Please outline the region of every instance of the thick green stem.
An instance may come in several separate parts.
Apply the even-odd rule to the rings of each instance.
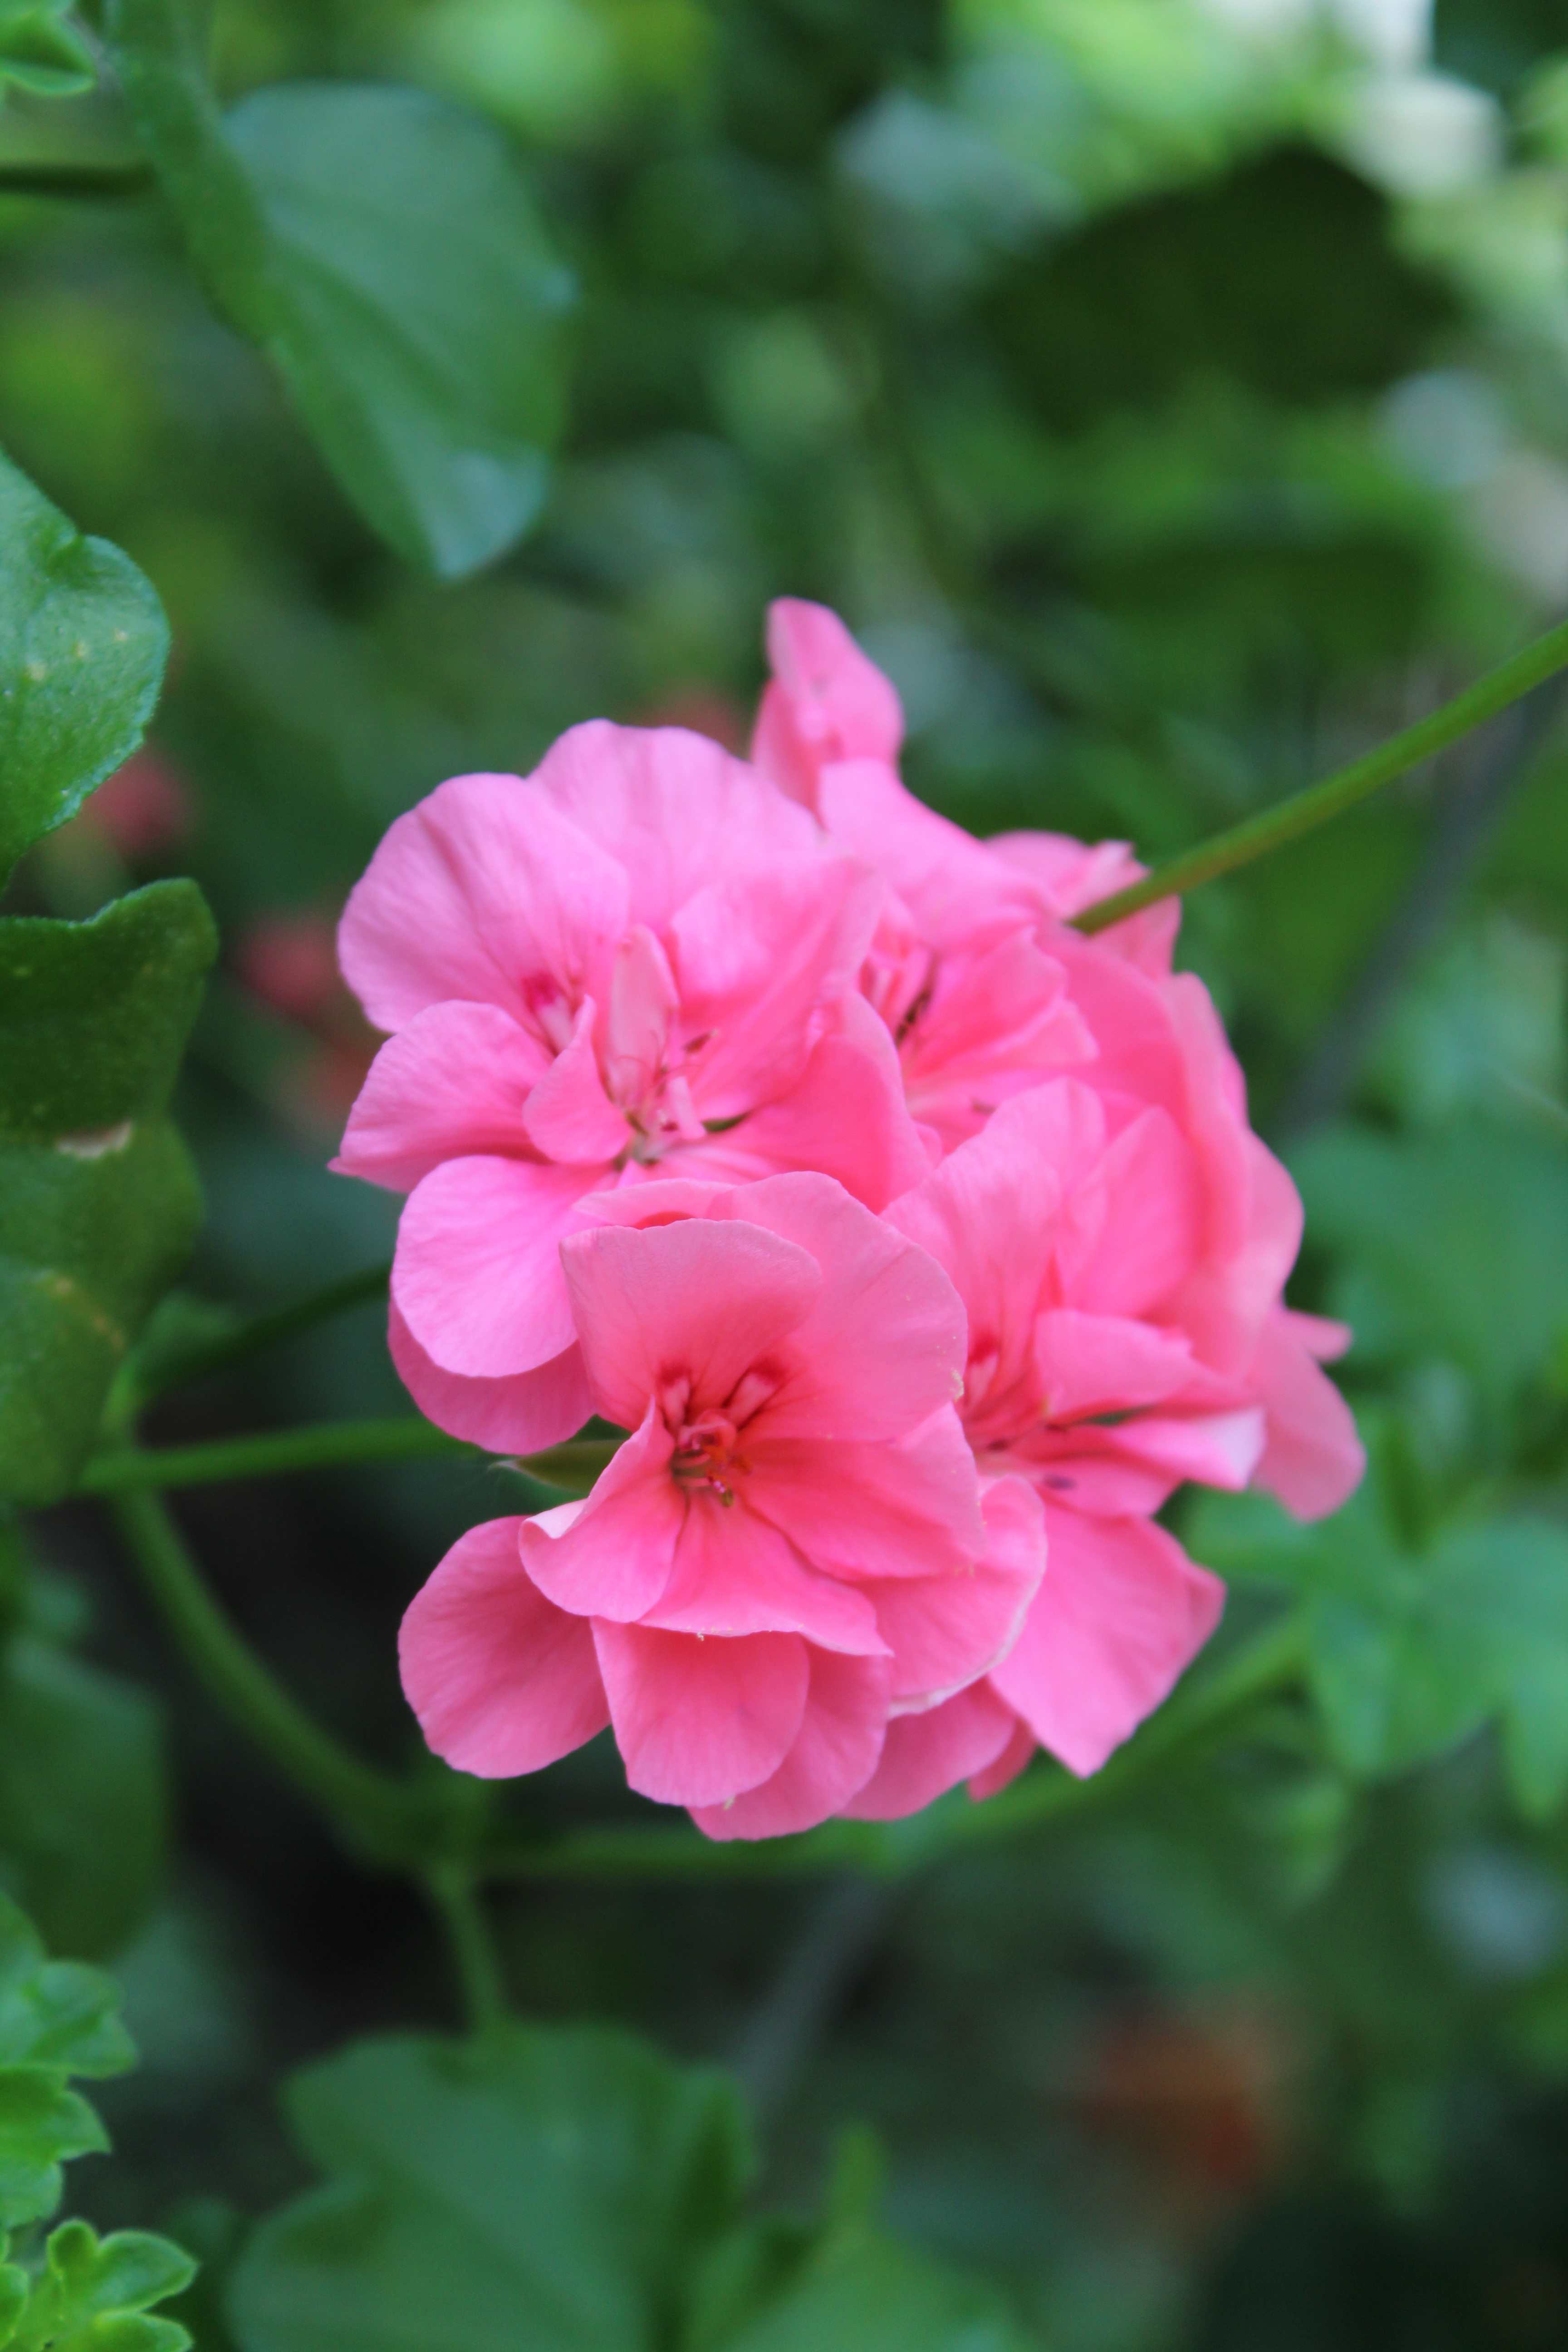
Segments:
[[[1096,933],[1168,897],[1180,894],[1261,856],[1344,812],[1501,711],[1568,665],[1568,622],[1542,635],[1428,717],[1399,733],[1329,778],[1161,866],[1142,881],[1091,906],[1072,919],[1084,933]]]
[[[114,1518],[151,1595],[203,1686],[230,1717],[251,1736],[301,1792],[321,1807],[360,1847],[377,1853],[428,1846],[431,1809],[418,1793],[361,1761],[304,1712],[251,1650],[204,1582],[165,1506],[155,1494],[127,1492],[112,1503]]]
[[[475,2034],[483,2034],[505,2021],[508,2011],[500,1958],[472,1872],[464,1865],[441,1863],[425,1874],[423,1884],[447,1937],[468,2026]]]
[[[135,1491],[158,1490],[401,1460],[464,1459],[487,1465],[495,1458],[422,1421],[405,1416],[325,1423],[260,1435],[166,1448],[117,1447],[96,1455],[85,1465],[76,1491],[82,1496],[107,1496]],[[563,1491],[585,1493],[622,1441],[577,1440],[521,1460],[515,1466]]]

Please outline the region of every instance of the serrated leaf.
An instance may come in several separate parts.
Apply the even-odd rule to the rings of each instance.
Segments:
[[[180,2323],[149,2315],[152,2306],[184,2291],[197,2267],[190,2256],[168,2239],[149,2232],[124,2231],[101,2238],[85,2222],[72,2220],[49,2233],[43,2272],[35,2279],[11,2342],[11,2352],[184,2352],[192,2339]]]
[[[63,2188],[62,2163],[85,2154],[107,2152],[110,2141],[98,2115],[87,2101],[66,2086],[61,2076],[51,2070],[0,2067],[0,2222],[8,2229],[47,2215],[58,2207]]]
[[[30,1921],[14,1902],[0,1895],[0,2074],[8,2069],[39,2069],[103,2079],[125,2072],[134,2062],[134,2048],[119,2018],[119,1991],[113,1980],[100,1970],[79,1962],[48,1959]]]
[[[146,1316],[184,1261],[199,1216],[199,1195],[185,1149],[163,1111],[216,940],[195,885],[171,881],[133,895],[84,925],[20,918],[0,926],[0,1493],[28,1503],[51,1500],[68,1487],[94,1438],[109,1384]]]
[[[752,2163],[733,2085],[710,2071],[682,2069],[622,2033],[517,2028],[474,2046],[406,2038],[363,2043],[297,2079],[290,2103],[298,2136],[331,2180],[258,2227],[231,2282],[230,2319],[243,2352],[390,2352],[413,2345],[441,2352],[642,2352],[654,2344],[699,2352],[1025,2352],[1025,2343],[993,2294],[879,2235],[864,2221],[746,2221],[742,2201]],[[870,2187],[868,2166],[858,2164],[839,2202],[858,2209]]]
[[[721,2076],[678,2069],[644,2045],[614,2032],[551,2032],[516,2028],[474,2050],[414,2037],[365,2042],[295,2079],[289,2104],[301,2144],[334,2181],[260,2225],[236,2270],[231,2296],[234,2326],[247,2352],[341,2352],[380,2341],[465,2346],[467,2352],[643,2351],[687,2266],[731,2217],[750,2160],[733,2090]]]
[[[0,455],[0,880],[29,845],[76,812],[89,793],[136,750],[157,699],[167,656],[168,628],[155,592],[130,559],[107,541],[84,536],[5,458]]]
[[[92,87],[97,76],[92,53],[79,33],[65,20],[71,0],[0,0],[0,88],[8,81],[36,96],[64,97],[80,94]]]
[[[216,110],[188,12],[178,0],[110,0],[107,23],[118,70],[142,142],[184,225],[192,254],[216,301],[279,367],[302,419],[348,495],[394,549],[445,578],[463,577],[504,551],[534,520],[544,493],[548,454],[563,422],[563,383],[560,323],[573,296],[570,278],[552,252],[518,166],[495,128],[446,101],[407,88],[296,84],[253,93],[223,122]]]

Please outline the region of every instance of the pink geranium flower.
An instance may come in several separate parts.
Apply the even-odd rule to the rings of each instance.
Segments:
[[[856,988],[885,892],[858,862],[826,843],[812,817],[710,740],[679,729],[633,730],[594,721],[564,735],[529,779],[482,774],[453,779],[393,825],[348,903],[339,939],[343,971],[374,1024],[390,1032],[350,1118],[336,1168],[412,1193],[401,1221],[392,1286],[393,1354],[421,1407],[449,1430],[500,1450],[531,1450],[570,1434],[588,1414],[588,1391],[558,1254],[586,1193],[676,1168],[735,1181],[783,1169],[822,1169],[876,1208],[916,1180],[931,1158],[904,1106],[892,1045]]]
[[[1092,1771],[1162,1699],[1218,1622],[1223,1590],[1150,1516],[1184,1478],[1235,1489],[1256,1478],[1303,1517],[1333,1510],[1360,1479],[1364,1457],[1347,1407],[1313,1360],[1346,1343],[1342,1329],[1286,1310],[1278,1296],[1300,1233],[1293,1187],[1258,1145],[1243,1161],[1259,1181],[1249,1206],[1206,1189],[1205,1118],[1170,1104],[1065,1078],[1016,1097],[887,1214],[948,1270],[967,1307],[968,1347],[962,1418],[983,1475],[1026,1475],[1045,1503],[1052,1565],[1016,1646],[948,1721],[909,1726],[887,1753],[906,1780],[963,1748],[985,1794],[1040,1741],[1079,1774]],[[1200,1057],[1192,1082],[1215,1072]]]
[[[451,1551],[407,1612],[401,1645],[405,1686],[433,1748],[460,1769],[492,1777],[539,1769],[611,1722],[633,1787],[657,1801],[685,1805],[710,1836],[763,1836],[803,1828],[845,1808],[879,1771],[890,1722],[938,1706],[999,1663],[1015,1636],[1044,1569],[1043,1509],[1024,1479],[1000,1477],[984,1496],[953,1407],[964,1350],[964,1312],[950,1281],[930,1256],[826,1178],[800,1173],[734,1189],[663,1182],[601,1204],[621,1222],[570,1235],[561,1248],[594,1406],[632,1433],[584,1502],[475,1530]]]

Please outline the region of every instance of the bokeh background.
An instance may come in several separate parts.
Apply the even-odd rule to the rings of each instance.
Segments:
[[[181,1098],[207,1191],[195,1292],[258,1309],[388,1254],[396,1204],[324,1167],[374,1044],[334,974],[332,919],[387,821],[451,772],[526,767],[575,719],[678,720],[744,743],[771,595],[831,602],[902,691],[914,787],[980,833],[1022,824],[1131,840],[1155,859],[1292,790],[1426,709],[1568,608],[1568,7],[1555,0],[218,0],[217,58],[226,96],[286,76],[406,79],[455,96],[503,126],[580,284],[568,428],[543,518],[518,552],[461,586],[426,584],[374,542],[322,469],[256,355],[212,318],[152,202],[0,203],[0,438],[58,505],[134,555],[172,614],[175,667],[151,748],[26,863],[10,904],[74,915],[157,873],[195,873],[226,939]],[[1519,1810],[1489,1733],[1410,1732],[1392,1769],[1351,1773],[1287,1707],[1252,1740],[1020,1843],[889,1888],[780,1883],[518,1888],[500,1906],[515,1992],[534,2014],[625,2018],[681,2052],[739,2063],[769,2117],[770,2189],[787,2199],[847,2116],[883,2135],[895,2225],[1005,2276],[1053,2352],[1422,2352],[1568,2344],[1568,1828]],[[1335,1534],[1348,1563],[1519,1506],[1568,1518],[1568,709],[1550,691],[1352,817],[1194,898],[1181,953],[1210,982],[1247,1067],[1256,1121],[1298,1171],[1310,1215],[1296,1303],[1349,1314],[1360,1337],[1343,1370],[1376,1457],[1373,1487]],[[52,1674],[121,1677],[125,1758],[99,1888],[7,1844],[14,1766],[0,1740],[0,1853],[57,1946],[113,1958],[147,2063],[105,2099],[119,2148],[77,2191],[98,2221],[165,2221],[207,2248],[300,2178],[271,2104],[279,2069],[372,2023],[447,2016],[441,1953],[410,1895],[352,1866],[188,1686],[90,1512],[56,1514],[29,1635]],[[413,1752],[391,1652],[399,1612],[456,1532],[502,1507],[493,1474],[429,1465],[204,1491],[182,1517],[236,1615],[324,1715],[388,1759]],[[398,1408],[374,1307],[163,1410],[165,1439]],[[540,1822],[631,1811],[603,1742],[522,1793]],[[1237,1516],[1193,1509],[1183,1531],[1236,1580],[1232,1623],[1262,1607],[1268,1560]],[[30,131],[21,98],[0,117],[0,152]],[[163,1838],[159,1725],[175,1761]]]

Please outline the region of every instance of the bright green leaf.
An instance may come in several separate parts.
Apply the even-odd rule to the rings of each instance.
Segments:
[[[0,87],[8,81],[36,96],[73,96],[90,89],[97,79],[92,53],[79,33],[64,21],[72,0],[0,0]]]
[[[82,536],[5,457],[0,457],[0,879],[29,844],[73,814],[91,791],[135,751],[156,701],[167,653],[167,624],[152,585],[121,551],[100,540]]]
[[[853,2229],[828,2232],[814,2256],[799,2270],[781,2295],[726,2339],[725,2352],[1026,2352],[1028,2342],[994,2291],[889,2239]]]
[[[286,86],[252,93],[224,123],[216,111],[189,14],[180,0],[111,0],[106,16],[117,66],[142,141],[181,218],[192,253],[216,302],[271,358],[342,488],[395,550],[446,578],[462,577],[502,553],[534,520],[545,490],[546,454],[561,428],[563,394],[560,327],[573,288],[549,246],[517,165],[496,129],[446,101],[411,89],[331,84]]]
[[[104,2076],[121,2072],[133,2061],[133,2052],[118,2017],[118,1994],[110,1979],[78,1963],[48,1961],[31,1925],[9,1900],[0,1896],[0,2228],[9,2229],[49,2214],[60,2200],[62,2161],[108,2147],[100,2122],[89,2104],[68,2087],[70,2075]]]
[[[383,2343],[459,2347],[468,2352],[639,2352],[666,2333],[663,2320],[687,2268],[732,2217],[749,2159],[733,2090],[720,2075],[681,2071],[634,2039],[606,2031],[552,2032],[517,2028],[477,2049],[406,2037],[363,2042],[296,2078],[289,2104],[304,2147],[333,2181],[261,2225],[237,2268],[232,2292],[233,2323],[246,2352],[344,2352]]]
[[[210,918],[194,884],[155,884],[80,926],[20,918],[0,926],[0,1491],[26,1503],[49,1500],[68,1487],[95,1435],[109,1384],[142,1321],[185,1258],[199,1214],[199,1198],[184,1147],[163,1113],[215,940]]]
[[[32,2281],[30,2294],[6,2343],[6,2352],[184,2352],[192,2338],[178,2322],[149,2315],[153,2305],[183,2292],[195,2274],[195,2263],[178,2245],[153,2233],[126,2230],[100,2239],[86,2222],[71,2220],[49,2233],[43,2272]]]

